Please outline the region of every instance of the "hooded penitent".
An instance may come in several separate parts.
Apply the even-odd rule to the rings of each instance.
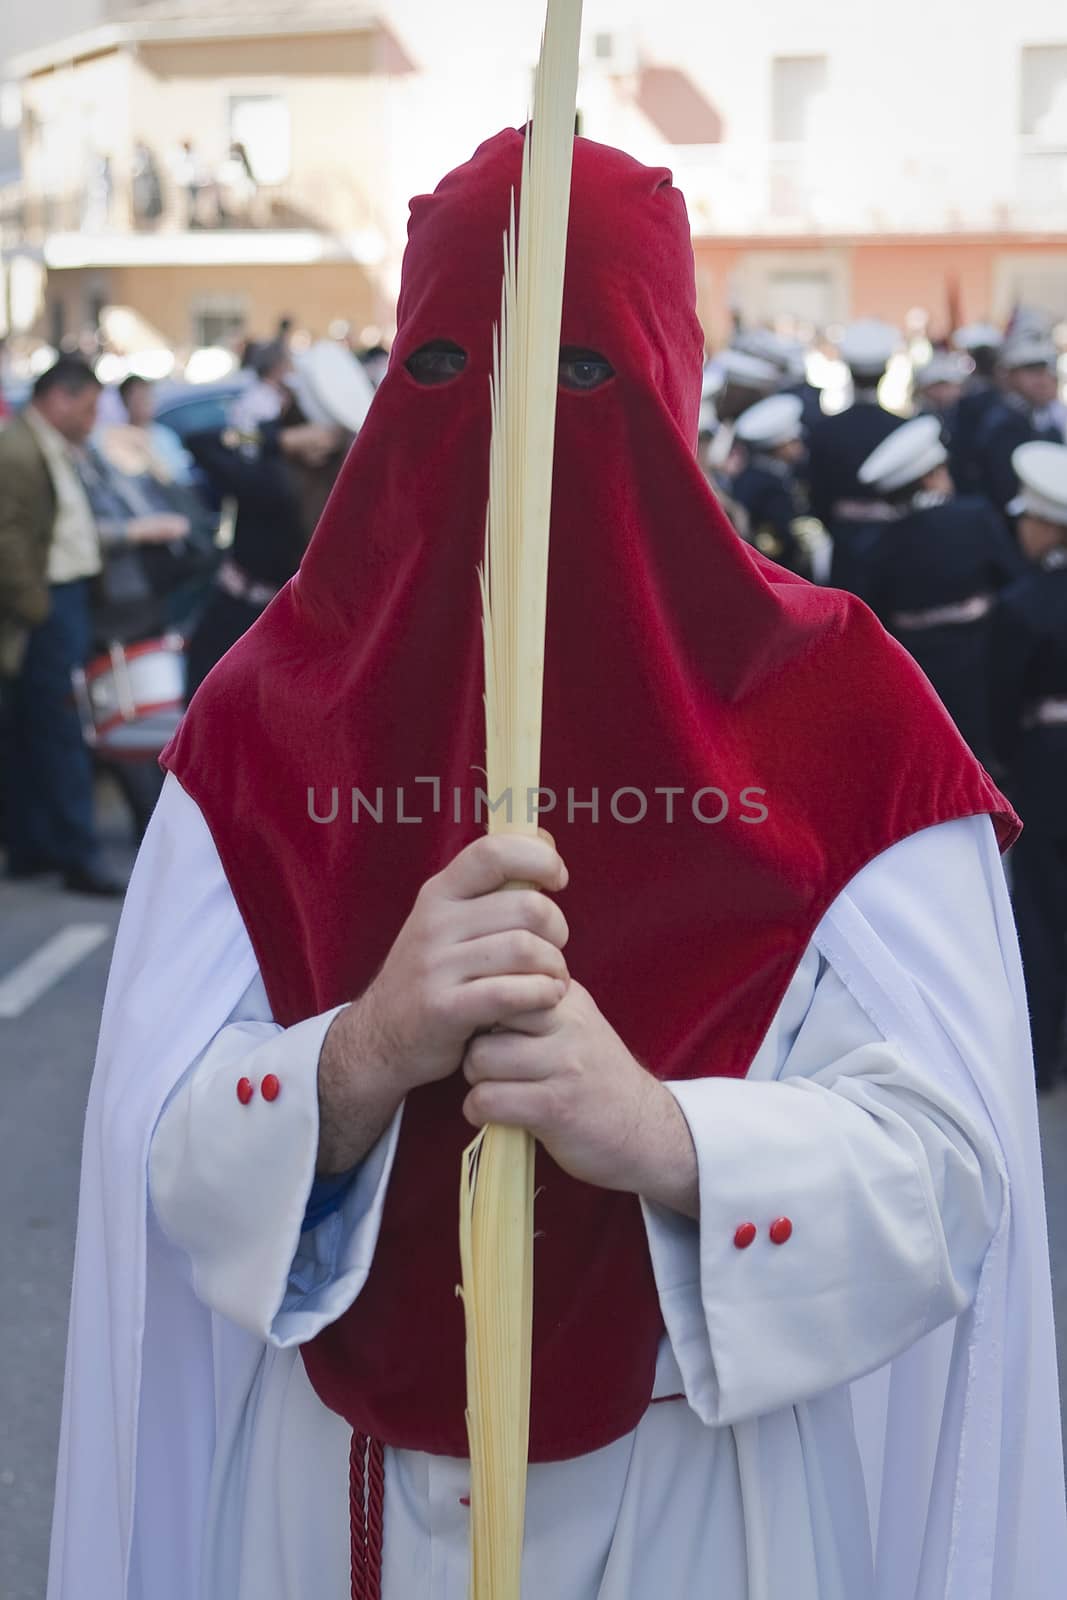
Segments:
[[[559,797],[550,825],[570,869],[568,966],[641,1061],[662,1079],[744,1074],[821,914],[864,863],[913,831],[964,815],[992,812],[1003,843],[1016,828],[1010,809],[963,745],[923,676],[856,599],[794,580],[735,538],[695,460],[703,346],[686,209],[668,174],[580,138],[576,143],[562,343],[604,356],[615,375],[595,390],[559,390],[546,648],[543,783]],[[473,800],[484,752],[479,594],[476,573],[485,535],[492,328],[500,306],[503,234],[520,174],[522,135],[509,129],[413,205],[392,361],[298,575],[202,686],[165,761],[204,813],[257,954],[276,1018],[286,1025],[361,994],[381,964],[421,885],[478,832]],[[375,1262],[356,1304],[303,1352],[319,1396],[360,1430],[395,1446],[466,1455],[463,1313],[457,1298],[459,1154],[473,1132],[461,1116],[461,1074],[408,1096]],[[637,1198],[576,1183],[538,1153],[531,1459],[557,1459],[597,1448],[632,1428],[648,1403],[662,1324]],[[468,355],[462,374],[436,387],[420,386],[404,363],[430,341],[453,342]],[[382,812],[350,805],[354,787]]]

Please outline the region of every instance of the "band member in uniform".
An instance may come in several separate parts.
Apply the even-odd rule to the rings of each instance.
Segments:
[[[991,763],[986,686],[989,631],[997,594],[1024,571],[1023,562],[1001,518],[981,497],[955,497],[937,417],[921,416],[902,425],[875,450],[860,471],[860,480],[880,494],[892,507],[897,519],[881,525],[876,541],[864,560],[858,592],[925,671],[974,753],[988,767]]]
[[[703,394],[700,407],[698,434],[698,461],[719,502],[736,532],[748,543],[749,537],[749,519],[746,511],[732,494],[732,478],[735,469],[739,468],[742,455],[742,447],[734,442],[732,427],[720,423],[714,400],[710,394]]]
[[[729,346],[715,355],[705,371],[704,393],[713,397],[720,422],[733,424],[742,413],[755,403],[775,392],[779,386],[780,372],[771,361]]]
[[[913,371],[912,386],[916,415],[935,415],[941,423],[943,439],[950,444],[950,434],[956,408],[961,397],[963,383],[971,364],[955,353],[943,350],[935,350],[928,361]]]
[[[959,494],[981,493],[981,477],[975,451],[975,441],[987,413],[1000,399],[1000,391],[996,376],[998,355],[1003,343],[1003,337],[999,329],[989,323],[974,323],[957,330],[953,337],[955,347],[972,360],[974,369],[970,377],[966,379],[949,428],[950,471]]]
[[[748,514],[750,543],[785,567],[804,576],[812,576],[811,555],[805,538],[806,496],[796,473],[806,454],[802,436],[803,403],[799,396],[782,394],[769,397],[748,409],[738,420],[734,435],[746,454],[745,464],[732,480],[732,494]]]
[[[859,469],[877,445],[900,425],[901,419],[879,403],[878,386],[900,342],[896,330],[879,321],[865,320],[848,327],[838,349],[853,378],[853,402],[844,412],[822,417],[810,431],[808,475],[811,511],[825,526],[834,542],[831,582],[835,587],[853,587],[853,566],[887,514],[868,487],[858,482]]]
[[[771,361],[728,346],[716,354],[705,366],[702,384],[701,436],[701,465],[736,530],[747,540],[750,533],[747,514],[731,493],[732,480],[743,464],[743,453],[735,438],[736,421],[747,409],[775,391],[779,381],[779,371]]]
[[[802,424],[805,436],[821,417],[821,390],[810,382],[807,373],[807,350],[801,342],[788,339],[767,328],[752,328],[735,333],[732,343],[733,349],[771,363],[778,370],[780,392],[795,395],[802,400]]]
[[[1016,518],[1019,541],[1031,568],[1003,594],[994,618],[990,654],[992,730],[996,753],[1007,769],[1012,796],[1024,821],[1024,831],[1012,857],[1014,902],[1028,995],[1038,1087],[1049,1088],[1062,1070],[1067,1000],[1067,446],[1032,441],[1015,451],[1012,464],[1022,490],[1009,509]]]
[[[1051,339],[1028,333],[1005,344],[999,362],[1003,391],[997,403],[990,406],[974,440],[981,488],[997,508],[1004,511],[1017,494],[1018,484],[1013,459],[1015,450],[1024,443],[1042,441],[1064,444],[1063,426],[1052,409],[1057,397],[1057,350]]]

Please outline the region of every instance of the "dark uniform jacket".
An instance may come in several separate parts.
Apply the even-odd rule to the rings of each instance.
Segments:
[[[821,416],[811,429],[808,442],[809,455],[808,468],[809,501],[812,514],[832,530],[835,507],[841,502],[874,500],[876,494],[859,483],[858,472],[871,453],[903,420],[874,402],[858,401],[845,411],[831,416]]]
[[[859,482],[858,471],[874,449],[900,425],[902,420],[873,401],[859,400],[843,413],[821,417],[809,434],[808,488],[811,511],[826,527],[834,543],[829,582],[832,586],[859,592],[860,572],[868,548],[878,534],[878,523],[847,514],[850,506],[870,507],[872,518],[880,510],[876,493]]]
[[[1018,482],[1012,463],[1014,449],[1025,443],[1042,440],[1062,444],[1064,440],[1060,428],[1027,405],[1019,396],[1012,394],[999,397],[986,411],[976,436],[975,447],[981,490],[999,510],[1004,511],[1018,491]]]
[[[1009,772],[1011,796],[1027,826],[1061,839],[1067,838],[1067,723],[1041,723],[1033,714],[1050,701],[1067,701],[1067,552],[1055,551],[1039,566],[1035,566],[1003,593],[992,625],[990,651],[991,725],[995,752]]]
[[[793,524],[805,511],[804,498],[789,465],[773,456],[754,453],[731,482],[731,495],[747,512],[749,527],[748,540],[762,552],[792,571],[806,573],[807,559],[796,537]]]
[[[52,479],[32,429],[24,419],[18,416],[0,432],[0,676],[12,676],[18,671],[29,630],[45,620],[51,610],[47,570],[56,512],[56,496]]]
[[[822,419],[821,390],[805,380],[785,387],[781,392],[795,396],[802,401],[801,425],[806,438],[809,436],[812,429]]]
[[[957,492],[961,494],[971,494],[983,492],[982,476],[976,448],[979,434],[988,413],[1000,403],[1001,392],[990,378],[973,378],[964,390],[954,409],[948,433],[949,467]]]
[[[887,629],[896,636],[923,669],[975,754],[988,766],[993,760],[988,722],[987,659],[995,598],[1025,572],[1025,562],[1002,520],[982,498],[918,495],[900,520],[881,526],[865,564],[860,592]]]

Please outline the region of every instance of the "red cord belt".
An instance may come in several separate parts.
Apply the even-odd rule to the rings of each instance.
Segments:
[[[384,1448],[381,1442],[359,1433],[353,1433],[350,1458],[351,1596],[351,1600],[381,1600],[384,1486],[385,1482]]]

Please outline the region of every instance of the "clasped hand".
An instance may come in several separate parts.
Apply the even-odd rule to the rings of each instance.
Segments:
[[[500,834],[479,838],[424,885],[382,968],[365,995],[342,1013],[328,1034],[320,1069],[321,1157],[327,1171],[361,1158],[371,1134],[412,1089],[462,1070],[470,1086],[463,1112],[473,1125],[505,1124],[528,1129],[570,1175],[602,1187],[648,1194],[692,1210],[696,1171],[687,1127],[671,1093],[637,1062],[586,990],[569,975],[563,952],[570,934],[563,913],[550,896],[566,887],[568,871],[549,838]],[[357,1141],[353,1129],[358,1121],[366,1131]]]

